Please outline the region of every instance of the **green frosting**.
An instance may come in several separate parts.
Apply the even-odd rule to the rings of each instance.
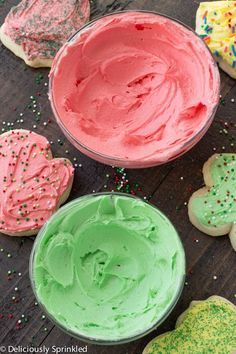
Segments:
[[[138,335],[149,329],[168,312],[180,293],[185,274],[185,260],[183,248],[175,229],[166,217],[159,211],[150,205],[136,198],[119,194],[99,194],[80,198],[60,209],[48,222],[37,239],[34,248],[34,255],[32,263],[32,276],[37,297],[49,314],[63,327],[77,334],[95,339],[108,340],[119,340]]]
[[[212,227],[215,227],[236,221],[236,154],[219,154],[212,162],[210,170],[212,179],[214,184],[208,191],[205,195],[194,197],[192,201],[192,211],[199,221],[204,225]]]
[[[204,301],[197,302],[188,309],[182,322],[174,331],[166,333],[158,337],[150,344],[146,348],[145,354],[231,354],[235,353],[236,347],[236,309],[234,305],[216,296]]]

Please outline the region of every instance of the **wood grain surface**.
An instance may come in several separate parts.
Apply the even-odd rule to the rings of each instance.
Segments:
[[[111,347],[88,345],[88,354],[141,354],[144,347],[152,338],[164,331],[173,329],[177,318],[188,306],[192,299],[204,299],[214,294],[221,295],[236,303],[236,280],[235,275],[236,257],[227,236],[214,238],[204,235],[193,227],[188,220],[186,203],[193,191],[201,187],[203,183],[201,169],[205,161],[215,152],[236,152],[236,117],[235,113],[236,101],[236,82],[221,72],[221,93],[224,100],[220,105],[213,123],[206,135],[192,150],[174,162],[159,167],[141,170],[126,170],[126,177],[131,185],[140,184],[141,190],[136,193],[141,196],[149,198],[152,203],[160,208],[173,222],[180,234],[186,251],[188,273],[183,293],[175,309],[161,327],[142,339],[125,345]],[[25,66],[24,62],[17,58],[1,44],[0,49],[0,132],[6,130],[10,127],[31,129],[46,136],[52,144],[53,156],[65,156],[70,158],[77,164],[74,184],[70,199],[95,191],[99,191],[116,189],[115,174],[116,170],[111,167],[100,164],[82,155],[64,137],[54,120],[47,97],[47,69],[35,70]],[[85,345],[85,344],[65,334],[48,320],[37,305],[31,288],[28,271],[29,257],[34,238],[14,238],[0,235],[0,347],[9,345],[58,346]],[[172,16],[194,28],[195,16],[199,1],[187,0],[92,0],[92,18],[111,12],[126,9],[143,9],[156,11]],[[10,8],[19,2],[14,0],[1,0],[0,5],[0,20],[3,21]],[[31,95],[36,97],[36,113],[29,106]],[[41,116],[35,115],[39,111]]]

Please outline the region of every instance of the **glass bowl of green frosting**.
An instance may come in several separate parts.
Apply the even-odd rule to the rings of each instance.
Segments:
[[[132,341],[145,335],[158,327],[166,318],[174,308],[182,292],[185,276],[185,254],[181,241],[175,228],[166,216],[154,206],[136,197],[126,194],[110,192],[87,195],[74,200],[61,208],[51,217],[38,234],[33,247],[30,260],[30,276],[33,289],[38,302],[51,320],[58,326],[69,334],[81,340],[98,344],[118,344]]]

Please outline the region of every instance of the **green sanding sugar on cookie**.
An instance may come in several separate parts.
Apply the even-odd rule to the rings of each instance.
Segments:
[[[236,348],[236,309],[234,305],[226,301],[222,298],[215,296],[207,300],[194,303],[185,314],[182,323],[173,331],[158,337],[144,353],[149,354],[206,354],[210,353],[219,354],[232,354]]]
[[[216,157],[211,164],[211,177],[215,185],[209,188],[207,194],[196,196],[192,202],[192,211],[197,218],[203,225],[215,227],[236,221],[236,154],[221,154]]]

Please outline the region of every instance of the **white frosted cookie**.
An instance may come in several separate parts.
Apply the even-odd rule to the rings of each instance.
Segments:
[[[233,78],[236,78],[236,7],[236,1],[212,1],[210,2],[204,2],[200,3],[196,16],[196,31],[203,39],[208,46],[215,58],[221,68]]]
[[[16,129],[0,135],[0,155],[1,159],[0,178],[0,232],[12,236],[28,236],[36,234],[39,230],[49,218],[68,197],[72,186],[74,174],[74,169],[71,163],[68,159],[60,158],[53,159],[49,143],[46,138],[31,131]]]
[[[235,305],[226,299],[215,295],[203,301],[192,301],[189,307],[177,320],[175,330],[163,334],[157,337],[148,344],[142,354],[196,354],[200,353],[229,354],[235,353],[236,347],[236,337],[235,333],[236,323],[236,309]]]
[[[53,59],[60,48],[68,39],[74,33],[89,19],[90,9],[89,0],[36,0],[22,0],[19,4],[11,9],[0,29],[0,38],[3,44],[17,56],[23,59],[27,65],[34,67],[51,67]]]
[[[193,225],[206,234],[213,236],[222,236],[228,233],[233,247],[236,251],[236,154],[225,153],[223,154],[215,154],[204,164],[203,171],[205,186],[194,193],[191,197],[188,206],[189,218]]]

